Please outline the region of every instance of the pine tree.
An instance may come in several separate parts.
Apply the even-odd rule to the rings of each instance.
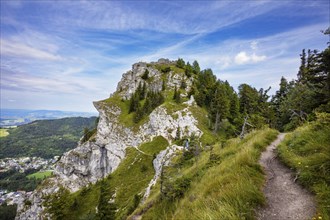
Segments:
[[[143,84],[140,94],[140,100],[143,100],[145,98],[147,89],[146,87],[146,83],[144,81]]]
[[[306,53],[304,48],[302,51],[302,54],[300,54],[301,59],[301,63],[298,74],[298,81],[304,81],[306,76],[305,77],[306,71]]]
[[[141,77],[142,79],[147,80],[149,77],[149,72],[147,68],[144,73]]]
[[[178,67],[183,69],[185,66],[185,62],[182,58],[178,58],[176,65]]]
[[[138,98],[137,93],[133,93],[131,96],[129,108],[129,113],[136,111],[137,108],[139,104],[139,96]]]
[[[178,90],[177,92],[177,88],[175,84],[174,94],[172,99],[175,100],[176,100],[177,94]]]
[[[228,117],[229,113],[230,106],[230,102],[229,98],[226,93],[226,89],[224,84],[219,82],[218,81],[216,90],[211,102],[211,104],[209,110],[212,122],[214,123],[214,131],[217,132],[219,127],[220,122]]]
[[[165,91],[166,89],[166,84],[164,79],[162,82],[162,91]]]
[[[193,63],[192,69],[193,67],[193,73],[195,74],[199,74],[200,72],[200,68],[199,63],[195,60]]]
[[[193,68],[188,61],[185,67],[185,73],[188,78],[190,78],[193,72]]]
[[[176,103],[180,103],[181,101],[181,96],[180,89],[179,91],[175,85],[174,96],[173,94],[173,99]]]

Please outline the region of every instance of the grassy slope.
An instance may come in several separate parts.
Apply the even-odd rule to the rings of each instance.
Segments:
[[[264,182],[264,178],[262,170],[258,162],[260,154],[271,141],[275,139],[277,132],[270,129],[263,129],[265,130],[253,132],[247,136],[244,140],[232,139],[226,142],[222,148],[219,144],[214,145],[213,150],[205,151],[200,154],[198,160],[192,159],[186,162],[182,165],[177,165],[180,159],[176,158],[171,166],[166,169],[165,173],[173,179],[178,179],[184,177],[191,180],[190,188],[186,191],[183,197],[175,200],[161,199],[159,183],[153,190],[151,196],[144,205],[135,210],[135,214],[143,216],[143,219],[254,219],[254,210],[258,205],[263,204],[264,198],[261,189]]]
[[[76,146],[80,138],[83,134],[84,127],[88,127],[90,128],[95,126],[96,117],[87,118],[77,117],[72,118],[67,118],[51,120],[46,120],[36,121],[10,130],[10,135],[0,138],[0,158],[10,157],[33,156],[39,156],[45,158],[50,158],[56,155],[60,155]]]
[[[47,177],[52,175],[53,171],[41,171],[34,173],[27,176],[27,178],[32,178],[41,179],[45,179]]]
[[[298,181],[302,184],[310,189],[316,196],[316,200],[318,204],[318,215],[326,219],[330,219],[330,115],[322,114],[317,121],[301,127],[297,129],[293,132],[287,135],[285,139],[279,147],[278,149],[280,158],[289,166],[295,169],[298,174]]]
[[[107,186],[110,197],[116,193],[116,200],[115,205],[118,210],[116,214],[116,219],[124,219],[128,214],[134,210],[134,196],[136,195],[139,197],[143,196],[144,191],[150,181],[154,175],[154,171],[152,163],[153,159],[153,154],[156,154],[168,146],[168,142],[162,137],[157,137],[151,142],[143,144],[138,148],[147,154],[143,154],[133,148],[127,148],[126,152],[126,156],[114,173],[108,176],[103,183]],[[100,188],[101,182],[88,186],[77,192],[66,196],[67,203],[65,207],[62,211],[64,214],[63,218],[68,219],[88,219],[90,215],[95,217],[95,209],[98,205],[100,194]],[[54,211],[59,208],[53,207]]]

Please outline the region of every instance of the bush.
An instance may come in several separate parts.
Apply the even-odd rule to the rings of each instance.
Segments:
[[[149,72],[147,68],[144,73],[141,77],[142,79],[147,80],[149,77]]]
[[[164,198],[168,199],[172,201],[183,197],[185,192],[189,189],[191,182],[191,178],[186,177],[182,177],[177,179],[173,182],[166,182],[165,185],[165,189],[163,189],[163,194]]]

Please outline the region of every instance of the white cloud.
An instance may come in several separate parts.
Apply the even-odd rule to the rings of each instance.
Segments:
[[[248,55],[245,51],[241,51],[236,55],[234,59],[236,64],[243,65],[241,64],[251,63],[255,63],[260,62],[266,59],[266,57],[265,55],[259,56],[254,53],[253,53],[250,55]]]
[[[62,58],[58,55],[53,54],[49,52],[38,49],[21,43],[9,40],[2,39],[0,40],[1,50],[1,56],[8,56],[26,58],[36,59],[53,61],[60,60]]]
[[[246,54],[247,53],[243,51],[241,52],[240,52],[236,55],[234,59],[236,60],[234,61],[238,64],[242,64],[247,63],[250,59],[250,57]]]

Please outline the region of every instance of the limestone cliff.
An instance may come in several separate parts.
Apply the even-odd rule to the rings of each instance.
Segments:
[[[54,177],[48,179],[46,184],[35,192],[31,197],[26,199],[31,201],[32,206],[19,205],[17,219],[40,219],[47,218],[47,214],[43,213],[44,209],[42,203],[45,195],[56,192],[59,188],[59,186],[63,186],[73,192],[78,190],[87,184],[94,183],[98,180],[103,178],[114,171],[125,157],[126,147],[133,147],[138,148],[142,143],[149,142],[155,137],[162,136],[171,144],[175,138],[179,129],[181,136],[189,136],[193,134],[198,137],[202,136],[202,131],[197,127],[198,123],[189,109],[194,103],[193,96],[187,103],[182,104],[183,108],[173,111],[167,106],[161,105],[152,111],[144,123],[134,126],[128,126],[122,123],[122,118],[123,110],[118,103],[114,102],[111,98],[103,101],[94,102],[95,107],[99,113],[99,121],[96,134],[90,140],[83,143],[79,143],[77,148],[65,153],[61,158],[57,164]],[[157,91],[161,91],[164,83],[168,90],[175,87],[179,87],[184,79],[187,92],[192,84],[192,80],[185,77],[184,73],[178,73],[172,70],[166,74],[162,73],[157,66],[172,62],[167,60],[163,59],[158,62],[149,64],[140,62],[133,65],[132,69],[123,75],[121,81],[118,83],[117,90],[112,96],[118,96],[124,100],[129,99],[137,88],[140,82],[146,83],[148,90]],[[155,159],[154,164],[156,173],[149,185],[149,189],[157,180],[162,163],[160,161],[164,159],[169,160],[171,153],[167,153],[181,148],[173,146],[166,151],[162,151]],[[148,69],[148,80],[141,78]],[[148,196],[148,189],[146,189],[145,198]]]

